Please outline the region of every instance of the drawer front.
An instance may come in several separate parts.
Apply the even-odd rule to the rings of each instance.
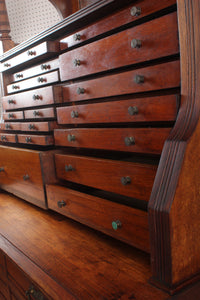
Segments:
[[[130,123],[135,122],[143,122],[166,121],[175,121],[177,113],[177,99],[175,95],[166,95],[168,96],[163,96],[147,98],[143,98],[127,100],[116,101],[82,105],[62,107],[57,108],[57,118],[59,124],[79,124],[102,123],[121,123],[126,122]]]
[[[142,211],[116,203],[75,191],[64,187],[53,185],[47,185],[47,191],[48,207],[64,215],[94,228],[119,239],[139,248],[146,251],[149,251],[149,242],[148,219],[147,212]],[[121,227],[113,230],[112,223],[117,221],[116,220],[120,221]]]
[[[6,123],[2,123],[0,124],[0,128],[1,130],[20,131],[21,129],[21,123],[8,122]]]
[[[0,133],[0,142],[3,143],[16,143],[17,141],[17,136],[14,134]]]
[[[56,59],[41,64],[37,66],[27,69],[23,71],[18,72],[13,74],[11,78],[12,82],[15,82],[41,74],[55,70],[59,68],[59,61],[60,60]]]
[[[59,52],[59,44],[58,42],[46,41],[34,47],[14,57],[1,64],[0,70],[3,71],[5,71],[22,64],[26,62],[27,65],[34,60],[40,59],[51,56],[51,55],[56,54]]]
[[[57,124],[57,122],[30,122],[28,123],[21,123],[21,131],[25,131],[38,132],[49,132],[58,127]]]
[[[67,49],[73,46],[75,46],[81,43],[96,37],[102,34],[107,31],[111,30],[122,25],[132,22],[141,18],[156,11],[160,10],[171,5],[175,4],[177,2],[174,0],[164,0],[162,1],[137,1],[137,7],[140,12],[136,12],[134,16],[135,6],[132,4],[128,6],[128,7],[117,12],[99,21],[98,21],[91,25],[65,38],[60,41],[60,46],[61,50]]]
[[[24,111],[24,118],[27,119],[44,119],[55,118],[55,110],[52,106],[51,108],[42,109],[28,110]]]
[[[93,187],[107,191],[143,200],[148,201],[150,196],[156,172],[156,167],[151,165],[140,164],[125,162],[91,158],[87,157],[64,155],[60,154],[56,154],[55,159],[57,176],[58,178],[85,185]]]
[[[135,129],[129,128],[121,128],[123,129],[114,128],[98,129],[100,128],[84,129],[80,128],[78,129],[58,129],[54,131],[55,145],[64,146],[85,148],[104,149],[120,151],[136,152],[145,153],[157,154],[161,154],[163,146],[165,141],[169,135],[171,128],[139,128]]]
[[[101,98],[113,96],[157,90],[179,87],[180,83],[180,61],[176,61],[157,65],[151,67],[143,68],[136,70],[125,72],[114,75],[107,76],[96,79],[84,81],[75,84],[71,84],[63,87],[63,102],[87,100],[90,99]],[[137,78],[141,78],[144,80],[141,82],[137,82]]]
[[[16,109],[26,107],[30,107],[48,105],[56,103],[61,103],[62,101],[62,91],[61,87],[57,86],[51,87],[53,86],[48,86],[50,87],[41,88],[29,91],[11,95],[9,96],[2,97],[3,109],[6,110]]]
[[[63,81],[78,77],[113,69],[120,67],[154,59],[178,53],[179,51],[177,25],[177,13],[173,13],[132,28],[82,47],[65,53],[60,56],[60,64],[61,80]],[[132,48],[133,40],[141,40],[141,47]]]
[[[6,120],[23,120],[24,118],[24,116],[23,111],[18,111],[20,112],[15,112],[3,113],[3,119]]]
[[[18,134],[18,143],[27,144],[37,145],[46,146],[53,145],[54,143],[53,136],[49,135],[32,135]]]
[[[19,91],[26,90],[33,87],[42,86],[52,83],[58,82],[59,80],[59,76],[58,71],[52,71],[54,72],[47,73],[43,75],[43,74],[39,76],[28,79],[15,83],[11,84],[7,86],[7,90],[8,94],[13,93]]]
[[[5,190],[14,194],[24,199],[41,207],[46,208],[45,198],[40,160],[40,153],[36,151],[27,150],[5,147],[1,146],[0,149],[0,187]]]

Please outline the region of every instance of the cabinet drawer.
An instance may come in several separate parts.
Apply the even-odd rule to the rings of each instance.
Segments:
[[[15,143],[17,142],[17,138],[15,134],[0,133],[0,142],[3,143]]]
[[[26,107],[30,107],[48,105],[56,103],[61,103],[62,101],[62,90],[60,86],[48,86],[50,87],[41,88],[29,91],[11,95],[9,96],[2,97],[3,109],[6,110],[16,109]]]
[[[142,153],[161,154],[162,149],[165,141],[168,137],[171,129],[169,128],[128,128],[111,128],[101,129],[97,128],[87,129],[80,128],[78,129],[56,129],[54,132],[55,141],[55,145],[64,146],[85,148],[104,149],[120,151],[138,152]]]
[[[90,99],[101,98],[120,95],[150,91],[157,90],[179,87],[180,83],[180,61],[175,61],[144,68],[140,68],[140,69],[103,77],[96,79],[84,81],[74,84],[70,84],[63,87],[63,102],[88,100]],[[137,82],[138,77],[139,78],[143,79],[143,82]]]
[[[43,189],[42,168],[41,166],[42,162],[42,157],[38,151],[27,150],[5,147],[1,146],[0,149],[0,186],[2,189],[12,193],[24,199],[41,207],[46,208],[44,188]]]
[[[178,53],[179,51],[177,25],[177,13],[173,13],[132,28],[87,45],[65,53],[60,56],[60,64],[61,80],[63,81],[78,77],[113,69],[120,67],[150,60]],[[141,47],[132,48],[133,40],[141,40]]]
[[[6,120],[23,120],[24,118],[24,116],[23,111],[18,111],[20,112],[13,112],[7,113],[3,113],[3,119]]]
[[[27,119],[44,119],[55,118],[55,110],[52,106],[51,108],[39,109],[32,110],[28,110],[24,111],[24,118]]]
[[[168,96],[163,96],[147,98],[142,98],[136,99],[106,102],[92,104],[88,104],[73,106],[61,107],[57,108],[57,118],[59,124],[79,124],[100,123],[104,123],[143,122],[166,121],[175,121],[177,113],[177,100],[176,96],[172,95],[166,95]]]
[[[32,122],[30,123],[21,123],[21,131],[25,131],[38,132],[49,132],[58,127],[57,124],[57,122]]]
[[[15,57],[5,61],[6,62],[1,63],[1,67],[0,69],[1,71],[5,71],[15,67],[22,64],[26,62],[26,66],[27,65],[33,61],[33,60],[36,61],[39,59],[46,58],[56,54],[59,52],[59,43],[57,42],[50,41],[46,41],[42,43],[32,48],[31,48],[24,52],[16,56]]]
[[[82,43],[88,41],[93,38],[97,37],[105,32],[121,26],[139,19],[147,15],[176,3],[175,0],[151,1],[141,1],[137,1],[137,8],[139,8],[140,13],[136,13],[134,16],[134,9],[136,8],[133,3],[126,8],[112,14],[112,15],[102,19],[102,20],[98,21],[91,25],[83,29],[78,31],[74,34],[64,38],[60,42],[60,46],[61,50],[67,49],[71,47]]]
[[[21,129],[21,123],[17,122],[19,123],[15,122],[17,123],[12,122],[8,122],[6,123],[2,123],[0,124],[0,128],[1,130],[20,131]]]
[[[59,61],[60,60],[56,59],[41,64],[37,66],[24,70],[16,73],[11,76],[11,81],[14,82],[35,76],[41,74],[55,70],[59,68]]]
[[[116,203],[82,193],[61,186],[51,185],[47,185],[47,191],[48,207],[64,215],[94,228],[119,239],[139,248],[146,251],[149,251],[149,242],[148,221],[147,212],[142,211]],[[113,227],[115,224],[117,219],[122,224],[116,230],[112,228],[112,222],[114,222]]]
[[[109,160],[77,156],[56,154],[55,159],[57,176],[58,178],[85,185],[131,197],[143,200],[148,201],[149,199],[155,176],[157,167],[151,165]]]
[[[39,86],[43,86],[48,84],[58,82],[59,80],[59,76],[58,71],[52,71],[54,72],[47,73],[43,75],[24,80],[16,83],[11,84],[7,86],[7,90],[8,94],[13,93],[17,91],[20,91],[28,89]]]
[[[52,145],[54,144],[53,137],[54,136],[48,135],[30,135],[18,134],[18,143],[29,144],[36,145],[47,146]]]

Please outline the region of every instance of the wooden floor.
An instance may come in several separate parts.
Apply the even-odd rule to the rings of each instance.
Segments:
[[[152,299],[157,300],[168,299],[169,295],[153,286],[148,282],[151,276],[149,255],[115,240],[64,217],[54,213],[45,211],[1,191],[0,196],[0,248],[9,256],[32,278],[45,290],[51,293],[53,299],[114,299],[135,299],[139,300]],[[186,290],[185,294],[170,299],[188,299],[192,300],[190,292]],[[187,293],[191,297],[187,298]]]

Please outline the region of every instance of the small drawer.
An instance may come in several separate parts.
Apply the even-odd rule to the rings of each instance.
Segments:
[[[58,69],[59,69],[59,61],[60,60],[56,59],[41,64],[37,66],[24,70],[16,73],[11,76],[11,81],[14,82],[16,82],[25,79],[41,74],[52,71]]]
[[[6,120],[23,120],[24,118],[24,116],[23,111],[18,111],[20,112],[15,112],[3,113],[3,119]]]
[[[0,133],[0,142],[3,143],[16,143],[17,141],[17,136],[14,134]]]
[[[15,122],[17,123],[11,122],[5,122],[7,123],[2,123],[0,124],[0,128],[1,130],[12,131],[12,130],[15,131],[20,131],[21,129],[21,123],[17,122],[19,123]]]
[[[53,210],[73,219],[85,224],[128,243],[141,249],[149,252],[149,242],[148,219],[147,212],[142,211],[97,197],[86,194],[60,186],[54,185],[47,185],[46,187],[47,191],[48,207]]]
[[[177,104],[177,97],[174,95],[168,95],[166,96],[160,96],[148,98],[140,98],[136,99],[106,102],[73,106],[61,107],[57,108],[57,118],[59,124],[79,124],[102,123],[129,123],[136,122],[175,121],[176,118],[178,105]]]
[[[29,91],[11,95],[9,96],[2,97],[2,102],[4,111],[5,110],[12,110],[25,107],[32,107],[37,106],[50,105],[56,103],[61,103],[62,101],[62,88],[59,86],[48,86],[50,87],[41,88]]]
[[[9,70],[22,64],[26,62],[26,65],[29,65],[33,60],[36,61],[39,59],[50,57],[58,53],[59,51],[59,42],[47,41],[44,42],[34,47],[27,50],[28,51],[23,52],[15,57],[5,61],[6,62],[1,63],[0,71],[3,72],[7,70]]]
[[[49,146],[54,144],[53,136],[49,135],[29,135],[19,134],[17,135],[18,139],[18,143],[27,144],[36,145],[45,146]]]
[[[156,172],[157,167],[152,165],[135,163],[129,162],[115,161],[104,159],[59,154],[55,154],[56,171],[58,179],[62,179],[103,190],[143,200],[148,201],[150,196]]]
[[[8,94],[29,89],[33,87],[42,86],[52,83],[58,82],[59,80],[59,76],[58,71],[54,71],[52,72],[43,74],[40,76],[35,77],[28,79],[15,83],[11,84],[7,86],[7,90]]]
[[[30,123],[21,123],[21,131],[25,131],[38,132],[49,132],[58,127],[57,122],[30,122],[32,123],[28,122]]]
[[[120,73],[119,74],[102,77],[95,79],[83,81],[75,84],[70,84],[62,87],[63,91],[63,102],[88,100],[97,98],[101,98],[113,96],[129,94],[149,91],[166,89],[171,88],[175,88],[180,86],[180,61],[174,61],[172,62],[166,63],[131,71]]]
[[[67,49],[74,46],[78,45],[91,39],[100,36],[107,31],[109,31],[121,26],[135,21],[145,16],[154,12],[165,8],[176,3],[176,0],[166,0],[158,1],[155,3],[151,1],[145,1],[137,1],[137,7],[132,4],[127,7],[126,8],[114,13],[110,16],[106,17],[83,29],[78,31],[72,35],[68,36],[64,38],[60,41],[60,46],[61,50]]]
[[[19,197],[25,200],[46,209],[46,201],[44,187],[44,183],[49,183],[46,178],[52,173],[50,169],[53,163],[49,151],[45,153],[37,151],[22,149],[0,146],[0,186],[2,189],[14,194]],[[44,180],[43,174],[47,172]]]
[[[55,118],[55,110],[52,106],[51,108],[40,109],[30,110],[25,110],[24,113],[24,118],[27,119],[50,119]]]
[[[155,19],[151,21],[126,30],[103,39],[65,53],[60,56],[60,64],[61,80],[64,81],[83,76],[130,65],[163,57],[179,53],[177,17],[177,13],[172,13],[165,16]]]
[[[102,149],[143,153],[156,154],[161,154],[165,140],[168,138],[171,128],[117,128],[108,128],[104,129],[100,128],[92,128],[88,129],[82,128],[77,129],[56,129],[54,132],[55,141],[55,145],[62,146],[100,149]]]

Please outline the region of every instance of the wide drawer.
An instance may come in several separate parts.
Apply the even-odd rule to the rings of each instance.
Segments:
[[[148,201],[150,196],[157,167],[153,165],[135,163],[110,160],[78,156],[56,154],[55,157],[56,169],[57,177],[66,180],[84,185],[119,194]]]
[[[17,136],[14,134],[0,133],[0,142],[3,143],[16,143],[17,141]]]
[[[49,61],[46,62],[31,68],[15,73],[11,76],[11,82],[15,82],[41,74],[55,70],[59,68],[59,60],[57,59]]]
[[[37,151],[28,150],[5,147],[1,146],[0,149],[0,187],[5,190],[14,194],[21,198],[26,200],[41,207],[46,208],[46,204],[45,193],[43,185],[43,175],[42,175],[45,170],[48,171],[51,165],[51,160],[49,160],[49,167],[45,164],[48,154],[48,153],[44,154]]]
[[[17,135],[18,141],[18,143],[26,144],[37,145],[45,146],[49,146],[54,144],[54,141],[53,136],[49,135],[31,135],[19,134]]]
[[[120,151],[138,152],[142,153],[161,154],[164,142],[168,138],[171,128],[109,128],[92,128],[88,129],[82,128],[77,129],[57,129],[54,131],[55,145],[73,147],[89,148],[100,149],[104,149]]]
[[[126,100],[99,103],[78,105],[57,108],[57,118],[59,124],[74,124],[107,123],[121,123],[125,122],[127,123],[138,122],[173,121],[176,119],[177,111],[177,97],[174,95],[168,95],[166,96],[161,96],[146,98],[142,98]]]
[[[18,111],[20,112],[15,112],[3,113],[3,119],[6,120],[23,120],[24,118],[24,116],[23,111]]]
[[[94,228],[130,244],[139,248],[145,251],[149,251],[149,242],[148,219],[147,212],[142,211],[103,199],[86,194],[60,186],[54,185],[47,185],[46,187],[47,191],[48,207],[64,215]],[[120,226],[115,226],[116,224],[120,224]]]
[[[176,1],[174,0],[150,1],[146,0],[147,1],[137,1],[137,6],[134,6],[134,3],[123,9],[112,14],[112,15],[102,19],[102,20],[98,21],[93,24],[82,29],[71,35],[64,38],[60,41],[60,46],[61,50],[67,49],[73,46],[78,45],[91,39],[100,36],[107,31],[109,31],[126,24],[137,20],[145,16],[154,12],[165,8],[176,3]]]
[[[13,122],[8,122],[6,123],[0,123],[0,129],[3,130],[7,130],[11,131],[12,130],[17,131],[21,130],[21,123],[17,122],[19,123],[15,122],[17,123]]]
[[[27,119],[50,119],[55,118],[55,109],[52,107],[43,109],[28,110],[24,111],[24,118]]]
[[[177,22],[177,13],[173,13],[121,32],[95,42],[65,53],[60,56],[60,64],[61,80],[63,81],[78,77],[113,69],[150,60],[179,53]],[[141,41],[141,47],[134,47],[134,41]]]
[[[26,62],[26,66],[27,65],[33,61],[44,58],[46,58],[58,53],[59,51],[59,43],[57,42],[50,41],[46,41],[42,43],[29,49],[14,57],[2,63],[1,64],[0,70],[3,71],[5,71],[15,67],[22,64]]]
[[[41,88],[29,91],[11,95],[9,96],[2,97],[3,109],[6,110],[12,110],[25,107],[30,107],[48,105],[56,103],[61,103],[62,101],[62,90],[60,86],[48,86],[50,87]]]
[[[34,87],[47,85],[48,84],[54,83],[59,81],[59,76],[58,71],[54,71],[49,73],[43,74],[40,76],[35,77],[28,79],[15,83],[11,84],[7,86],[7,93],[9,94],[20,91],[26,90]]]
[[[25,123],[21,123],[21,131],[25,131],[38,132],[49,132],[58,127],[57,122],[29,122]]]

